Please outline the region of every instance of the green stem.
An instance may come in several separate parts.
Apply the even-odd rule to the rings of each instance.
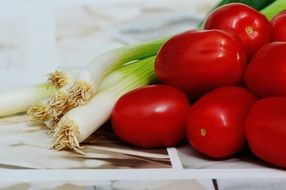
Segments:
[[[262,13],[270,20],[277,14],[282,11],[286,9],[286,0],[277,0],[273,2],[273,3],[269,5],[260,12]]]
[[[105,76],[99,86],[98,91],[104,90],[105,89],[121,80],[125,77],[131,74],[136,73],[136,70],[141,67],[145,65],[149,60],[153,61],[155,60],[155,56],[152,56],[152,57],[141,60],[138,60],[131,63],[123,66],[111,72]]]

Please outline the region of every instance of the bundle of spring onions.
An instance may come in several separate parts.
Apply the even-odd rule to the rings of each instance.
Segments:
[[[71,77],[70,74],[57,71],[54,72],[48,75],[47,81],[48,82],[39,84],[18,88],[19,89],[14,89],[3,92],[0,93],[0,103],[1,107],[0,112],[0,117],[27,111],[33,103],[39,102],[40,101],[51,96],[52,95],[67,84]]]
[[[107,121],[117,100],[123,95],[128,92],[136,88],[147,85],[155,79],[155,74],[153,68],[154,64],[155,56],[141,60],[137,61],[107,76],[104,80],[103,84],[108,84],[108,86],[99,91],[88,103],[82,106],[77,107],[69,111],[61,118],[56,127],[54,131],[55,142],[53,146],[56,150],[61,150],[67,147],[74,150],[79,153],[83,153],[80,149],[80,143],[84,141],[88,137],[97,129]]]
[[[63,115],[70,110],[75,107],[86,104],[95,94],[97,92],[103,77],[112,71],[127,63],[137,60],[156,55],[157,52],[161,46],[167,39],[167,38],[157,40],[128,46],[127,46],[109,51],[97,57],[82,69],[77,75],[70,73],[65,73],[57,72],[57,77],[53,76],[53,80],[62,76],[69,76],[67,81],[64,86],[61,87],[61,90],[56,91],[53,95],[37,104],[33,104],[27,112],[32,122],[37,123],[43,123],[53,129]],[[56,81],[62,80],[60,78]],[[52,79],[48,80],[52,82]]]
[[[0,116],[4,116],[21,112],[26,111],[32,123],[43,124],[52,130],[54,138],[53,148],[57,150],[70,149],[82,154],[80,143],[82,142],[109,119],[112,110],[117,100],[124,94],[138,87],[146,85],[152,82],[155,78],[155,74],[153,68],[156,54],[161,46],[165,43],[168,38],[164,38],[157,40],[123,47],[109,51],[95,58],[78,73],[56,71],[50,74],[46,83],[39,84],[0,94]],[[286,0],[277,0],[261,11],[270,19],[277,13],[286,8]]]

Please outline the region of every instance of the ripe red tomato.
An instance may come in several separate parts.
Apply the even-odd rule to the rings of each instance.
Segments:
[[[232,155],[240,150],[243,146],[245,142],[245,133],[244,126],[247,115],[251,107],[256,100],[255,96],[247,90],[243,88],[230,86],[231,87],[221,87],[207,94],[197,101],[190,109],[187,120],[187,134],[190,143],[194,149],[203,154],[213,158],[224,158]]]
[[[244,48],[248,55],[249,60],[259,48],[271,41],[271,25],[267,18],[262,14],[253,8],[241,3],[231,3],[223,6],[219,7],[210,13],[206,19],[204,25],[204,29],[221,29],[229,31],[236,34],[240,38]]]
[[[182,90],[192,97],[196,98],[218,87],[236,84],[240,79],[246,65],[246,57],[245,53],[242,49],[240,42],[234,37],[226,32],[218,30],[198,31],[191,30],[177,35],[166,42],[160,50],[156,59],[155,66],[155,71],[160,81],[166,84],[174,86]]]
[[[247,68],[245,72],[244,80],[248,88],[252,90],[255,94],[261,97],[280,96],[286,96],[286,71],[285,67],[286,53],[286,42],[273,42],[266,45],[259,50],[253,58]]]
[[[283,11],[274,17],[271,22],[272,24],[272,41],[286,41],[286,10],[284,11]]]
[[[265,161],[278,166],[286,168],[286,150],[285,152],[286,142],[286,97],[272,97],[257,101],[249,113],[246,123],[246,133],[249,146],[253,153],[258,157]]]
[[[147,148],[166,147],[175,145],[184,139],[185,135],[185,122],[187,113],[189,106],[188,100],[184,93],[177,89],[177,88],[165,85],[151,85],[134,90],[122,96],[116,104],[113,110],[111,119],[113,128],[117,136],[122,139],[122,140],[139,147]]]

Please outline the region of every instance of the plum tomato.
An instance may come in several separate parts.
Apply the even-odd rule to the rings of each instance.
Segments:
[[[286,97],[271,97],[269,98],[261,99],[255,103],[248,115],[246,122],[246,134],[249,146],[251,150],[256,156],[265,161],[274,165],[281,167],[286,168],[286,151],[284,150],[286,146],[286,108]]]
[[[113,110],[111,118],[112,126],[116,135],[121,139],[126,142],[142,148],[152,148],[174,146],[185,138],[186,134],[185,129],[185,123],[189,105],[188,99],[184,93],[178,89],[174,87],[166,85],[149,85],[151,86],[142,87],[134,90],[122,96],[116,104]]]
[[[234,85],[238,83],[246,66],[246,55],[238,39],[226,32],[219,30],[205,30],[201,31],[191,30],[174,36],[163,45],[158,54],[155,63],[155,71],[159,80],[163,83],[174,86],[182,90],[192,98],[197,98],[214,89],[223,86]]]
[[[283,11],[277,15],[271,20],[272,26],[272,41],[286,41],[286,10],[284,11]]]
[[[247,87],[251,90],[257,95],[261,97],[280,96],[286,96],[286,71],[285,67],[286,53],[286,42],[273,42],[266,45],[259,50],[255,55],[247,67],[244,76],[244,81]]]
[[[228,157],[236,153],[244,146],[246,138],[245,137],[245,130],[244,128],[247,115],[250,109],[257,99],[254,95],[245,88],[232,86],[222,87],[212,91],[201,98],[193,104],[189,111],[187,119],[187,133],[190,144],[194,149],[203,154],[212,158],[219,159]]]
[[[257,50],[264,45],[270,42],[271,38],[271,23],[264,15],[253,8],[244,4],[240,3],[231,3],[217,8],[210,13],[207,17],[204,24],[204,29],[220,29],[228,31],[237,35],[240,39],[245,50],[248,56],[249,61]]]

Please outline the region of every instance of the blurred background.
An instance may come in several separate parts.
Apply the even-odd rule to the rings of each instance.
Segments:
[[[197,26],[208,10],[218,2],[217,0],[103,0],[0,0],[0,83],[1,87],[34,83],[45,78],[45,75],[57,68],[66,69],[76,69],[86,64],[97,55],[106,51],[126,44],[149,40],[191,29]]]

